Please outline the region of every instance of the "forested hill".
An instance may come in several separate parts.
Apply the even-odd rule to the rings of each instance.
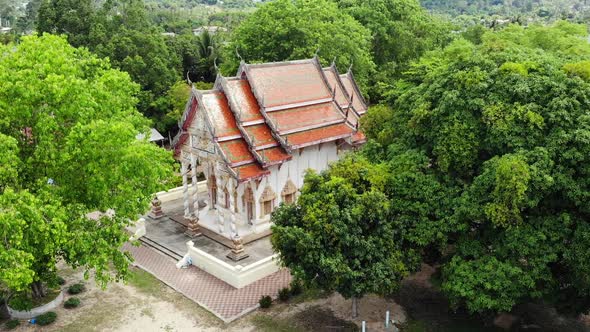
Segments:
[[[459,15],[484,15],[517,16],[521,15],[526,17],[550,20],[567,19],[581,21],[588,17],[590,10],[590,0],[421,0],[421,4],[425,7],[434,12],[450,14],[454,16]]]

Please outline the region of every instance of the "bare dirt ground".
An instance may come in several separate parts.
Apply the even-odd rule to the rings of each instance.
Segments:
[[[365,297],[359,301],[360,317],[354,321],[350,318],[352,301],[343,299],[339,294],[326,294],[318,292],[306,293],[286,303],[275,303],[271,309],[259,310],[230,324],[225,324],[216,317],[190,300],[170,288],[144,271],[134,268],[127,284],[118,283],[109,285],[105,290],[98,288],[92,280],[84,280],[82,273],[65,267],[60,274],[66,281],[65,290],[70,285],[83,281],[87,289],[77,296],[81,301],[80,307],[73,309],[64,309],[62,305],[54,311],[59,315],[57,321],[49,326],[42,327],[21,321],[21,326],[11,331],[22,332],[62,331],[66,332],[93,331],[138,331],[142,332],[171,331],[202,331],[206,332],[225,331],[247,332],[270,331],[356,331],[362,320],[366,320],[372,331],[380,330],[384,320],[385,310],[390,310],[393,319],[404,321],[405,317],[403,309],[392,301],[373,296]],[[3,322],[0,331],[5,331]],[[66,294],[65,299],[71,296]]]

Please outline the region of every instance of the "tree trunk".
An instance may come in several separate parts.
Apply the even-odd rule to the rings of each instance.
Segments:
[[[34,299],[35,298],[41,298],[45,296],[47,294],[46,293],[41,281],[37,281],[32,284],[31,283],[31,287]]]
[[[358,316],[357,297],[352,297],[352,318],[357,318]]]
[[[0,320],[2,319],[6,319],[10,318],[7,305],[8,299],[6,298],[0,298]]]

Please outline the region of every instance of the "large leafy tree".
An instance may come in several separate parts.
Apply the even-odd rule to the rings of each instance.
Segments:
[[[169,110],[160,106],[166,104],[159,99],[164,98],[167,91],[181,76],[174,61],[176,57],[171,54],[164,37],[149,19],[143,1],[137,0],[114,0],[104,1],[101,6],[90,0],[79,1],[69,0],[43,0],[38,15],[37,28],[39,32],[47,32],[66,35],[70,43],[75,46],[84,46],[100,56],[109,58],[113,66],[129,73],[132,79],[141,85],[138,108],[144,114],[156,119],[163,117]]]
[[[152,193],[164,188],[173,171],[173,160],[169,153],[148,142],[135,139],[138,133],[148,131],[148,123],[135,109],[138,86],[132,82],[126,73],[111,69],[108,61],[99,59],[86,50],[71,47],[64,38],[49,35],[25,37],[19,45],[0,46],[0,239],[0,287],[13,293],[30,289],[35,297],[44,296],[44,285],[54,279],[57,261],[62,260],[74,267],[79,267],[94,274],[96,280],[102,285],[125,277],[130,257],[120,249],[128,237],[125,227],[148,207]],[[115,210],[115,216],[89,220],[87,214],[94,211],[104,211]]]
[[[390,203],[382,192],[376,189],[382,185],[380,174],[367,163],[362,164],[352,171],[349,167],[353,161],[348,160],[319,175],[311,172],[306,175],[304,187],[297,203],[292,205],[282,205],[272,214],[273,223],[272,247],[279,253],[281,261],[299,279],[329,291],[337,291],[345,297],[353,299],[353,316],[357,315],[357,299],[368,293],[389,294],[397,288],[402,277],[407,274],[406,259],[402,257],[401,246],[397,241],[399,233],[394,223],[390,222]]]
[[[374,162],[406,165],[408,152],[422,157],[430,177],[425,187],[435,192],[420,196],[429,207],[442,205],[444,213],[428,214],[407,223],[424,235],[433,232],[431,237],[420,236],[429,249],[441,248],[446,256],[443,262],[443,288],[455,305],[464,305],[473,312],[510,310],[515,304],[542,297],[555,299],[566,293],[569,302],[589,295],[588,241],[590,182],[590,121],[590,90],[588,57],[590,53],[585,27],[561,22],[551,27],[531,26],[527,28],[512,26],[499,32],[485,32],[477,45],[460,39],[442,51],[432,52],[411,66],[404,78],[389,93],[389,107],[381,107],[370,113],[365,125],[373,140],[364,151]],[[391,199],[413,206],[413,196],[405,196],[403,187],[388,194]],[[416,180],[410,180],[407,186],[416,186]],[[442,227],[430,228],[438,221]]]
[[[248,17],[233,33],[229,43],[225,49],[224,58],[224,70],[229,74],[234,74],[238,67],[240,60],[237,55],[236,50],[246,62],[259,62],[280,61],[307,58],[313,57],[316,52],[327,66],[334,58],[339,68],[347,69],[353,62],[356,76],[362,85],[366,85],[370,74],[374,71],[374,64],[370,52],[370,43],[371,37],[369,31],[347,14],[340,10],[334,2],[327,0],[277,0],[263,5],[253,14]]]

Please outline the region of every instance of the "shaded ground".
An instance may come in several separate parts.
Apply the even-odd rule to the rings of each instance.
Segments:
[[[407,312],[408,320],[401,332],[495,332],[506,331],[493,326],[493,317],[479,317],[471,315],[464,311],[453,312],[446,297],[431,283],[435,268],[424,264],[421,271],[404,280],[398,294],[393,297]],[[530,303],[521,305],[514,309],[513,314],[517,320],[511,331],[574,332],[590,332],[589,328],[578,319],[561,315],[553,308],[547,305]]]

